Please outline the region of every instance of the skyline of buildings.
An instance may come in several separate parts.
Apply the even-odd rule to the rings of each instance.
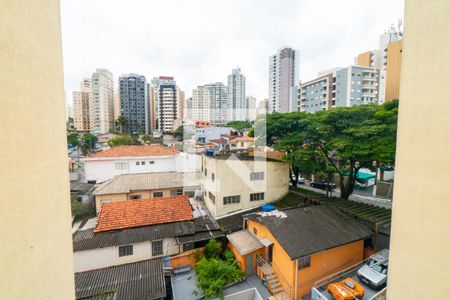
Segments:
[[[379,104],[399,98],[399,90],[402,44],[402,34],[399,23],[398,28],[390,27],[380,38],[379,48],[355,55],[354,64],[343,68],[339,67],[319,72],[316,78],[305,82],[299,81],[299,51],[289,47],[282,48],[269,57],[269,97],[264,104],[246,93],[246,78],[239,67],[232,70],[227,79],[228,86],[219,81],[198,86],[192,89],[192,96],[185,100],[185,93],[177,85],[172,76],[156,77],[139,88],[142,94],[136,98],[136,89],[131,86],[127,93],[120,91],[123,79],[121,75],[118,80],[119,91],[114,94],[114,84],[111,73],[105,69],[98,69],[91,77],[92,81],[88,96],[82,89],[73,92],[73,116],[76,129],[82,131],[90,130],[94,135],[113,131],[115,120],[122,115],[128,119],[130,129],[126,132],[131,133],[141,132],[147,134],[156,131],[170,133],[186,120],[207,121],[212,125],[223,125],[230,121],[239,120],[254,121],[259,113],[263,113],[299,111],[312,112],[328,109],[372,103]],[[93,82],[98,77],[100,84]],[[89,122],[85,119],[89,111]],[[160,79],[164,84],[161,90]]]

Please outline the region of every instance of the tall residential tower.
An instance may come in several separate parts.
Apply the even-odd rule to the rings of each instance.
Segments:
[[[102,134],[110,132],[114,130],[114,85],[112,73],[106,69],[97,69],[92,75],[92,80],[90,100],[90,122],[91,132],[94,134]]]
[[[297,110],[297,95],[299,76],[299,51],[286,47],[281,49],[274,55],[270,56],[269,63],[269,112],[288,112]]]
[[[81,82],[80,87],[80,91],[73,91],[73,109],[74,127],[79,131],[90,131],[91,128],[90,123],[90,104],[91,84],[92,82],[90,78],[84,78]]]
[[[119,77],[120,115],[126,118],[128,125],[123,129],[125,132],[134,134],[141,133],[149,134],[150,130],[150,111],[147,93],[147,84],[146,79],[144,76],[136,74],[127,74]]]
[[[232,74],[228,75],[228,121],[239,120],[245,120],[246,118],[245,90],[245,76],[241,72],[241,68],[237,68],[232,70]]]
[[[208,121],[212,125],[222,125],[227,123],[227,88],[222,82],[217,82],[197,87],[193,92],[193,93],[190,111],[190,116],[193,121]]]
[[[154,128],[163,133],[172,133],[176,128],[174,128],[174,121],[179,118],[181,115],[179,99],[179,90],[173,77],[163,76],[152,78],[151,87],[151,97],[152,111],[154,111],[153,128]]]

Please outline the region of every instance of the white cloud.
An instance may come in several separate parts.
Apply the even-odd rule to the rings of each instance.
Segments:
[[[326,0],[192,0],[167,0],[163,1],[135,0],[61,0],[65,86],[68,92],[78,89],[80,79],[89,76],[97,68],[106,68],[112,71],[116,79],[122,73],[138,73],[146,76],[147,80],[160,75],[174,76],[181,88],[190,96],[195,86],[217,81],[225,82],[233,67],[240,66],[247,79],[247,94],[255,96],[260,101],[268,96],[268,57],[284,45],[300,49],[300,80],[312,79],[320,70],[352,64],[355,54],[371,49],[377,48],[380,34],[392,23],[403,17],[403,0],[348,0],[342,1]]]

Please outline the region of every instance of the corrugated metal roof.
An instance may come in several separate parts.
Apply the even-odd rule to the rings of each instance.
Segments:
[[[124,174],[117,176],[105,182],[97,187],[94,193],[95,195],[99,195],[123,193],[128,193],[131,191],[145,190],[162,189],[183,187],[183,176],[181,173],[173,172],[161,172],[159,173]]]
[[[176,238],[178,244],[184,244],[202,241],[207,241],[207,240],[220,238],[226,236],[219,230],[214,230],[216,231],[198,232],[197,232],[193,235],[181,236]]]
[[[138,242],[169,238],[174,238],[178,236],[191,235],[195,233],[195,227],[193,221],[187,221],[183,222],[180,222],[161,224],[142,227],[132,228],[121,230],[94,233],[93,229],[79,230],[73,234],[73,251],[81,251],[99,248],[114,246],[124,245]]]
[[[166,291],[163,268],[163,258],[157,258],[148,260],[90,271],[75,273],[75,290],[77,299],[84,299],[107,300],[118,299],[122,300],[153,299],[161,298],[166,296]]]
[[[256,250],[263,248],[264,246],[255,236],[248,231],[246,230],[241,230],[228,235],[227,234],[227,238],[230,242],[238,251],[240,255],[245,255]]]
[[[282,211],[288,216],[283,218],[275,216],[263,216],[257,213],[249,214],[247,217],[265,225],[292,259],[295,259],[325,250],[360,240],[368,238],[372,235],[372,231],[349,215],[343,213],[334,207],[317,205],[306,208],[299,208]]]

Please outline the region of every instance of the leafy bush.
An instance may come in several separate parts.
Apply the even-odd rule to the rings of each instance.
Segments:
[[[205,248],[205,255],[197,263],[195,269],[197,276],[198,287],[202,289],[206,297],[216,297],[218,294],[221,299],[223,299],[222,289],[226,285],[241,279],[245,276],[245,273],[238,268],[232,252],[228,249],[222,254],[221,244],[214,239],[209,241]],[[225,260],[221,259],[223,256]]]
[[[222,252],[221,244],[214,239],[211,239],[205,247],[205,257],[208,259],[212,258],[219,259]]]

